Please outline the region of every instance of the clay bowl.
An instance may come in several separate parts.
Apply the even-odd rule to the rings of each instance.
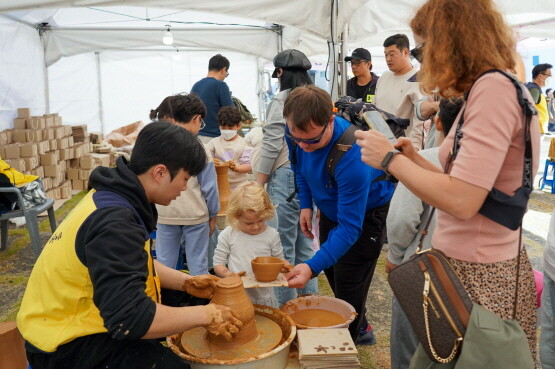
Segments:
[[[353,306],[343,300],[336,298],[324,296],[314,296],[306,296],[297,298],[289,301],[280,307],[280,309],[289,315],[295,323],[298,329],[332,328],[347,328],[357,315]],[[338,321],[337,324],[323,325],[319,324],[317,325],[303,324],[295,320],[299,314],[294,314],[302,310],[310,310],[310,315],[319,315],[313,310],[324,310],[323,315],[329,315],[326,313],[331,312],[337,314],[345,319],[342,322]]]
[[[279,273],[283,267],[283,260],[279,258],[275,257],[258,257],[251,260],[251,266],[256,280],[260,282],[270,282],[275,281]]]

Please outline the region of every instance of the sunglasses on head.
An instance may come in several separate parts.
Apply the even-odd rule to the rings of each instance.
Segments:
[[[410,50],[410,55],[420,63],[422,63],[423,49],[425,43],[423,43]]]
[[[287,128],[285,133],[286,135],[289,139],[297,144],[301,143],[308,144],[316,144],[320,142],[324,134],[326,129],[329,124],[329,121],[324,127],[319,136],[309,139],[304,139],[298,138],[292,135],[291,134],[288,128]]]

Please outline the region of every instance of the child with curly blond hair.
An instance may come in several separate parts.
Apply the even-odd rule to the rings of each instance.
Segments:
[[[251,260],[257,257],[266,256],[271,256],[283,259],[283,250],[278,232],[273,228],[266,225],[266,221],[275,216],[275,208],[265,190],[255,182],[245,182],[235,189],[230,197],[228,204],[227,221],[229,225],[219,234],[218,243],[214,256],[214,270],[219,277],[226,277],[244,271],[248,274],[252,274]],[[278,303],[272,287],[248,288],[247,293],[254,303],[278,308]]]

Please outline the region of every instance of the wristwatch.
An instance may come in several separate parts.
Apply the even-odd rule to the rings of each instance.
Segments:
[[[388,173],[388,168],[394,156],[401,153],[399,150],[394,149],[386,153],[386,154],[382,162],[381,163],[382,170],[388,175],[390,175],[389,171]]]

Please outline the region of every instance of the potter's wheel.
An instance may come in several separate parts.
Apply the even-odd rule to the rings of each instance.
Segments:
[[[184,350],[195,357],[205,359],[229,360],[256,357],[256,356],[269,351],[276,347],[280,343],[282,336],[282,330],[277,322],[267,317],[259,314],[255,314],[255,321],[257,333],[254,339],[244,344],[230,346],[219,346],[209,342],[207,330],[203,327],[194,328],[184,332],[181,338],[181,345]]]

